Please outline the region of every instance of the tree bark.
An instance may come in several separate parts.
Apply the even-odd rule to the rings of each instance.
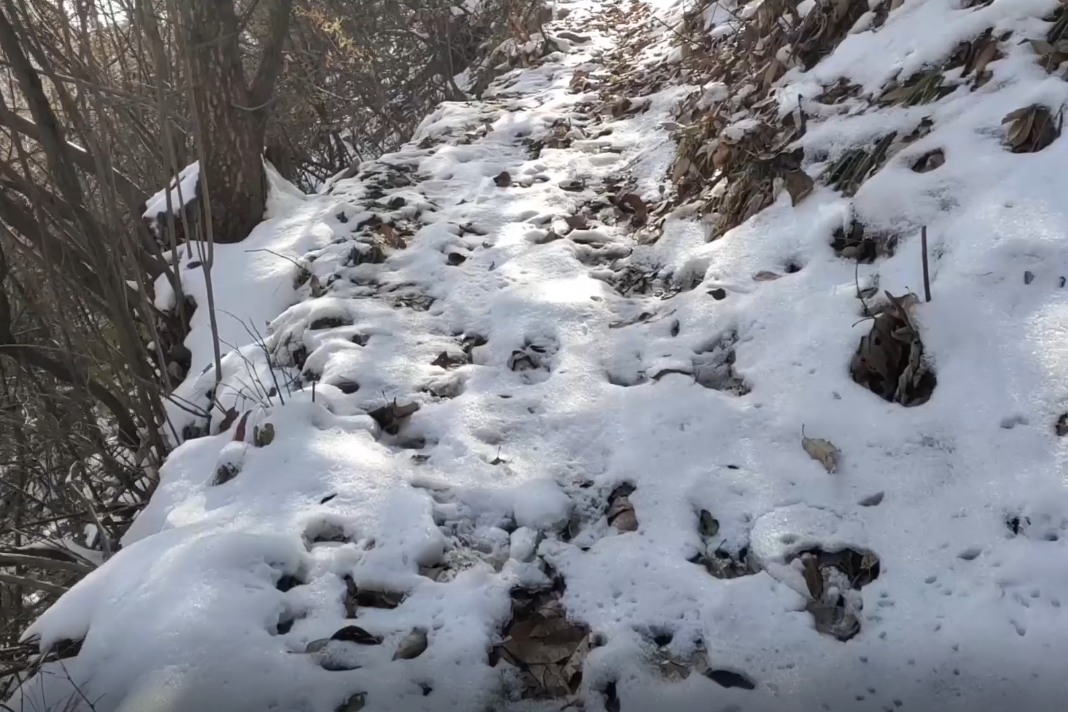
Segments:
[[[282,46],[288,26],[292,0],[276,0],[270,9],[269,30],[252,87],[247,83],[243,67],[239,24],[232,0],[182,0],[178,5],[179,20],[185,34],[185,50],[189,57],[193,101],[201,126],[204,159],[201,165],[202,184],[208,188],[202,198],[210,202],[213,237],[216,242],[232,243],[242,241],[263,218],[267,191],[262,155],[270,96],[283,63]]]

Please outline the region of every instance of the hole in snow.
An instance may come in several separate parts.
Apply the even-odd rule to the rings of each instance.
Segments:
[[[853,218],[848,225],[837,227],[832,236],[831,246],[839,257],[846,259],[852,259],[862,263],[873,263],[877,258],[893,256],[898,242],[898,235],[885,232],[866,232],[863,224],[858,220]]]
[[[1006,526],[1013,535],[1019,535],[1030,523],[1030,519],[1019,515],[1016,515],[1006,518]]]
[[[297,576],[289,573],[283,573],[274,585],[281,592],[286,592],[298,586],[305,585],[306,582]]]
[[[937,383],[935,375],[930,369],[924,357],[924,347],[912,315],[912,310],[917,301],[916,295],[910,293],[898,298],[886,293],[891,302],[881,309],[877,309],[869,333],[862,337],[850,364],[850,371],[854,382],[867,388],[889,402],[896,402],[908,407],[920,405],[929,400]]]
[[[343,394],[350,395],[358,392],[360,387],[359,384],[354,381],[346,379],[339,379],[331,384],[338,388]]]
[[[344,524],[339,520],[328,517],[321,517],[310,522],[305,528],[303,536],[306,548],[311,548],[317,544],[347,542],[351,538]]]
[[[700,349],[693,359],[693,374],[696,382],[706,388],[727,392],[739,396],[747,395],[751,389],[744,379],[737,375],[734,368],[736,358],[735,345],[738,340],[737,332],[731,330],[713,340]]]
[[[351,321],[344,317],[338,316],[324,316],[316,319],[311,322],[308,327],[309,330],[318,330],[336,328],[351,325]]]
[[[860,612],[864,606],[860,590],[879,576],[880,564],[878,557],[870,552],[849,548],[832,551],[816,548],[800,552],[786,562],[798,561],[810,596],[807,609],[814,619],[817,631],[844,642],[855,636],[860,630]]]
[[[565,584],[551,569],[547,573],[551,584],[537,587],[513,589],[511,597],[512,616],[502,631],[502,641],[490,650],[490,665],[495,668],[499,661],[514,669],[520,690],[516,691],[522,699],[541,700],[566,698],[578,693],[582,680],[583,664],[594,641],[588,628],[580,622],[569,620],[562,602]]]

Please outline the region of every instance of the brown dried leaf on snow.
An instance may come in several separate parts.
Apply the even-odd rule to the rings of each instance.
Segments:
[[[246,435],[246,429],[247,421],[251,411],[246,411],[242,416],[240,422],[239,422],[235,431],[233,441],[236,442],[244,442]]]
[[[637,194],[631,193],[626,193],[618,198],[617,203],[622,211],[634,213],[630,223],[635,227],[639,227],[645,224],[648,218],[648,209],[645,203]]]
[[[802,170],[793,170],[785,173],[784,179],[786,189],[791,197],[792,206],[796,206],[806,198],[814,189],[814,180]]]
[[[754,281],[773,281],[778,279],[782,276],[774,272],[766,271],[760,271],[753,276]]]
[[[384,223],[379,226],[379,231],[385,244],[389,247],[395,249],[402,249],[406,247],[405,241],[392,226],[387,223]]]
[[[226,411],[226,413],[218,428],[220,433],[227,431],[231,427],[238,417],[238,412],[235,408],[231,408]]]
[[[536,595],[529,606],[517,611],[507,631],[507,637],[492,650],[496,656],[521,670],[525,686],[522,696],[526,699],[562,698],[575,694],[581,684],[582,666],[590,648],[589,632],[585,626],[568,620],[557,593],[547,592]]]
[[[1039,103],[1010,112],[1003,120],[1001,124],[1010,124],[1006,134],[1006,140],[1013,153],[1029,153],[1041,151],[1055,141],[1060,134],[1063,115],[1059,113],[1055,117],[1048,108]]]
[[[606,516],[609,524],[621,532],[629,532],[636,531],[638,527],[638,522],[633,504],[629,501],[629,496],[635,491],[635,487],[627,482],[615,488],[609,496]]]
[[[494,183],[499,187],[508,187],[511,183],[511,175],[507,171],[503,171],[494,178]]]
[[[938,381],[923,355],[923,344],[909,313],[919,299],[912,293],[897,298],[885,291],[890,303],[875,315],[870,332],[862,337],[852,360],[850,368],[853,380],[889,401],[908,406],[920,405],[928,401]]]
[[[399,406],[395,398],[392,402],[368,413],[382,428],[387,433],[393,435],[397,434],[407,418],[419,410],[419,404],[414,402]]]
[[[564,218],[565,223],[573,230],[586,230],[589,226],[589,222],[588,218],[585,214],[579,213],[580,214],[569,215]]]
[[[802,446],[812,459],[819,461],[829,473],[833,473],[837,467],[840,450],[829,441],[824,439],[816,438],[810,438],[804,435],[804,429],[802,429]]]
[[[393,657],[393,660],[404,659],[413,659],[421,655],[428,648],[428,641],[426,628],[416,627],[410,631],[400,643]]]

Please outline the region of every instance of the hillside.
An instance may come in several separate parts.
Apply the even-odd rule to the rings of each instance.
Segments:
[[[424,120],[409,144],[306,196],[272,173],[268,218],[243,243],[215,246],[214,297],[224,352],[218,399],[231,413],[207,423],[174,406],[170,415],[190,438],[170,455],[153,498],[124,537],[122,551],[71,590],[27,631],[46,650],[81,640],[72,657],[50,665],[9,704],[13,709],[112,712],[438,710],[896,710],[1052,709],[1068,692],[1061,666],[1068,653],[1065,459],[1068,428],[1068,178],[1061,130],[1068,17],[1058,0],[759,1],[698,7],[659,0],[557,2],[545,38],[505,45],[490,62],[511,62],[477,101],[445,103]],[[197,309],[187,341],[193,361],[178,396],[204,408],[216,383],[207,309]],[[206,304],[198,256],[179,250],[185,291]],[[160,280],[156,306],[173,308],[174,293]]]

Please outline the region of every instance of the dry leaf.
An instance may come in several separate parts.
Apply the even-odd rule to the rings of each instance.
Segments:
[[[754,281],[773,281],[779,279],[781,275],[768,271],[761,271],[753,276]]]
[[[793,207],[797,205],[807,197],[812,191],[814,187],[814,180],[802,170],[793,170],[787,172],[784,177],[786,189],[791,196],[791,200]]]
[[[414,402],[399,406],[395,398],[392,402],[368,413],[382,428],[387,433],[393,435],[397,434],[406,419],[419,410],[419,404]]]
[[[589,222],[586,214],[581,214],[569,215],[564,218],[565,223],[573,230],[586,230],[589,226]]]
[[[358,601],[358,589],[351,575],[346,574],[343,579],[346,588],[346,592],[343,601],[343,605],[346,619],[354,619],[357,617]]]
[[[829,473],[835,472],[838,464],[838,459],[840,452],[832,443],[824,439],[812,438],[805,436],[803,431],[802,443],[804,450],[814,459],[820,462]]]
[[[366,701],[366,693],[362,692],[358,692],[350,696],[346,701],[336,708],[336,712],[358,712],[364,708]]]
[[[803,566],[803,576],[810,594],[814,601],[819,601],[822,599],[824,590],[824,583],[822,574],[819,568],[818,560],[816,556],[810,553],[806,553],[801,558]]]
[[[507,171],[503,171],[494,178],[495,184],[499,187],[508,187],[511,183],[511,176]]]
[[[394,609],[405,599],[404,593],[368,589],[364,589],[358,589],[356,593],[356,602],[358,606],[363,607],[386,609]]]
[[[406,245],[402,237],[400,237],[395,228],[387,223],[382,223],[379,227],[379,231],[383,238],[384,243],[388,246],[395,249],[403,249]]]
[[[714,537],[719,533],[720,524],[708,510],[701,509],[699,517],[700,532],[704,536],[710,538]]]
[[[646,223],[648,216],[648,208],[642,199],[637,195],[633,193],[626,193],[618,199],[617,204],[627,212],[633,212],[633,216],[631,222],[633,226],[638,227]]]
[[[672,170],[671,182],[677,182],[685,176],[689,170],[691,165],[690,159],[684,156],[680,156],[676,161]]]
[[[234,408],[230,408],[226,412],[225,416],[220,424],[219,431],[221,433],[227,431],[232,426],[238,415],[238,411]]]
[[[1010,125],[1005,137],[1013,153],[1037,152],[1044,149],[1056,140],[1060,134],[1062,117],[1059,112],[1055,118],[1046,106],[1036,104],[1009,112],[1001,123]]]
[[[363,645],[378,645],[382,643],[382,637],[373,635],[359,626],[351,625],[343,628],[334,633],[329,640],[348,642]]]
[[[236,442],[242,442],[245,440],[246,432],[246,424],[251,411],[246,411],[239,422],[235,431],[233,441]]]
[[[421,655],[428,648],[428,641],[426,628],[416,627],[410,631],[400,643],[393,657],[393,660],[404,659],[413,659]]]

